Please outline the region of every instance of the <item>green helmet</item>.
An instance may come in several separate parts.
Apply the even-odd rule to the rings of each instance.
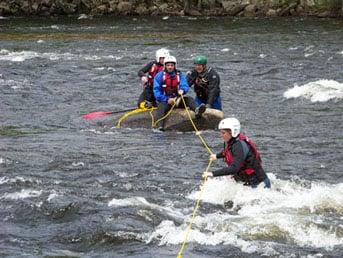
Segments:
[[[199,55],[195,57],[194,60],[194,64],[198,64],[205,65],[207,64],[207,60],[206,56],[200,55]]]

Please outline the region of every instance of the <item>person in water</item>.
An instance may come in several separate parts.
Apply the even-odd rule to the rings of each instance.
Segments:
[[[256,188],[262,181],[264,184],[264,188],[270,188],[271,184],[269,179],[262,167],[262,163],[260,155],[254,143],[240,131],[241,126],[239,120],[235,118],[228,118],[221,120],[218,126],[224,143],[224,150],[217,154],[210,155],[210,159],[213,161],[223,157],[228,166],[224,168],[210,172],[203,172],[203,178],[232,175],[237,182],[242,182],[246,185]]]
[[[155,76],[153,88],[154,95],[157,101],[158,105],[157,110],[156,121],[158,121],[157,126],[158,129],[164,131],[164,118],[162,121],[161,119],[170,109],[175,103],[177,103],[176,107],[181,107],[185,108],[182,101],[177,101],[178,96],[186,94],[189,90],[189,87],[186,78],[180,71],[176,69],[177,61],[174,56],[169,56],[165,58],[164,63],[165,68]],[[185,102],[188,107],[196,113],[197,118],[201,116],[205,109],[196,108],[196,105],[194,99],[190,97],[184,97]]]
[[[187,73],[187,81],[190,87],[194,84],[194,90],[196,94],[196,98],[195,99],[197,106],[204,105],[208,108],[219,109],[217,110],[222,110],[222,107],[220,93],[220,78],[218,74],[213,67],[207,67],[207,60],[206,56],[199,55],[194,58],[194,65],[195,65],[193,70]]]
[[[147,64],[141,69],[138,72],[138,76],[140,77],[143,87],[143,92],[140,94],[137,105],[141,108],[147,107],[149,108],[153,106],[157,107],[155,96],[154,98],[153,89],[153,84],[154,78],[158,72],[162,71],[164,68],[164,60],[168,55],[169,57],[169,50],[165,49],[166,48],[161,48],[156,51],[155,55],[156,59],[152,61]]]

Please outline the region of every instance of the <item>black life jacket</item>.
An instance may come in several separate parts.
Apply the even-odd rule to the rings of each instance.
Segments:
[[[197,96],[201,99],[206,101],[208,99],[209,91],[208,87],[209,83],[209,72],[210,72],[212,68],[207,69],[206,67],[206,70],[200,74],[198,72],[198,75],[194,83],[194,89],[196,93]]]

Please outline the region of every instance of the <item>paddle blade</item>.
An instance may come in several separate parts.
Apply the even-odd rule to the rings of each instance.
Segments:
[[[101,117],[106,116],[114,113],[109,111],[107,112],[97,111],[99,112],[92,112],[85,115],[83,115],[83,118],[86,120],[90,120]]]

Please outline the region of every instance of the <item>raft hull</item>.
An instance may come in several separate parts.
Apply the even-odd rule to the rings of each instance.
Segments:
[[[182,132],[195,130],[190,120],[186,110],[180,108],[176,108],[165,118],[164,125],[164,130],[169,131],[182,131]],[[195,114],[193,111],[189,110],[192,119],[198,130],[206,130],[217,129],[219,121],[223,119],[224,115],[222,111],[214,109],[207,108],[205,112],[203,113],[201,118],[197,119],[195,118]],[[155,120],[156,114],[156,110],[152,110],[154,111],[141,112],[128,117],[121,123],[121,127],[136,128],[153,128],[152,125]]]

